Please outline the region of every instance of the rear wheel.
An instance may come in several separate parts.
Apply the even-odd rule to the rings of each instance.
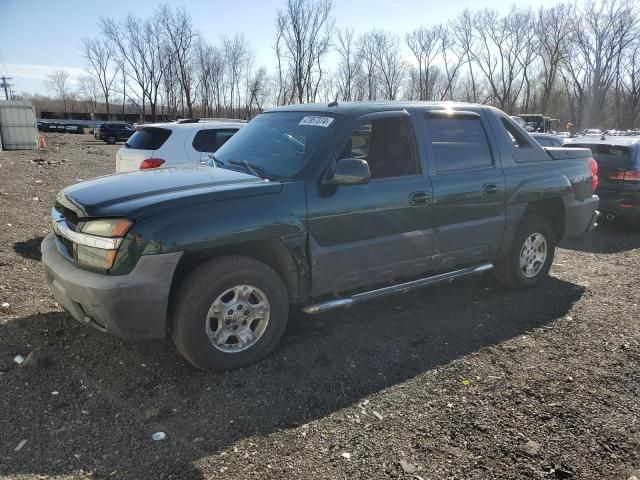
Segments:
[[[116,143],[116,138],[113,136],[108,136],[106,139],[106,141],[107,143],[112,145]]]
[[[539,283],[548,273],[551,267],[555,252],[555,235],[548,221],[541,217],[535,216],[529,216],[524,219],[518,229],[513,243],[506,256],[498,261],[496,265],[496,276],[499,282],[508,288],[524,288],[531,287]]]
[[[172,315],[173,321],[173,340],[179,352],[191,363],[198,368],[209,371],[238,368],[256,362],[270,353],[277,345],[286,327],[289,305],[286,288],[277,273],[263,263],[248,257],[230,256],[209,261],[196,269],[183,281],[176,294]]]

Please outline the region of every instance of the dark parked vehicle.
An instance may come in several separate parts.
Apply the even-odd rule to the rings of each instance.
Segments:
[[[629,227],[635,230],[640,230],[640,139],[627,137],[613,136],[602,139],[590,137],[577,138],[565,145],[566,147],[589,148],[598,164],[599,172],[599,184],[596,192],[600,198],[600,209],[607,219],[612,220],[617,219],[621,220]]]
[[[531,135],[541,146],[546,147],[559,147],[563,146],[564,142],[563,138],[557,135],[552,134],[536,133],[531,133]]]
[[[549,272],[557,242],[593,228],[597,216],[596,165],[588,149],[544,149],[506,115],[491,107],[467,104],[465,103],[367,103],[288,106],[260,114],[225,143],[206,165],[176,167],[108,176],[70,186],[60,193],[52,210],[54,231],[42,242],[42,257],[48,283],[59,303],[77,319],[100,330],[129,338],[172,338],[178,350],[196,367],[206,370],[241,367],[264,357],[276,346],[286,327],[290,306],[298,306],[311,315],[370,299],[493,269],[502,284],[514,288],[535,286]]]
[[[96,139],[103,140],[109,144],[114,144],[118,141],[123,141],[129,139],[136,131],[132,125],[124,123],[102,123],[94,131],[94,136]]]

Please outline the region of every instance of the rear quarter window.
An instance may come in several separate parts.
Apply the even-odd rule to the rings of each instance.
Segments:
[[[157,150],[163,145],[170,136],[172,132],[168,129],[149,127],[139,130],[131,136],[127,142],[127,146],[132,149],[151,150]]]

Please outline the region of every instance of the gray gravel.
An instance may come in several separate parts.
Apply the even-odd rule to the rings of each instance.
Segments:
[[[627,479],[640,471],[640,332],[639,311],[640,235],[605,226],[560,248],[550,278],[534,291],[506,292],[488,275],[396,296],[347,311],[312,317],[294,313],[281,347],[262,363],[227,374],[207,374],[194,370],[177,355],[169,342],[130,342],[104,335],[75,322],[57,306],[46,286],[39,259],[39,241],[49,227],[49,209],[58,190],[74,181],[112,172],[117,146],[108,146],[87,136],[49,134],[47,152],[0,152],[0,305],[0,347],[0,474],[13,479],[69,478],[292,479],[400,478],[409,479]],[[35,351],[30,367],[17,367],[12,358]],[[165,440],[151,440],[154,432],[165,432]]]

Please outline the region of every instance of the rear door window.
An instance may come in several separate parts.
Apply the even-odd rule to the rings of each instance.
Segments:
[[[129,139],[126,144],[129,148],[145,150],[157,150],[164,144],[171,134],[172,130],[154,127],[146,127],[141,130],[136,131]]]
[[[445,173],[491,167],[493,166],[493,159],[485,131],[479,118],[447,118],[427,117],[426,122],[435,159],[436,173]]]
[[[192,145],[197,152],[216,152],[218,148],[219,148],[237,132],[237,129],[207,129],[198,131],[194,138]]]
[[[238,130],[236,129],[227,129],[223,130],[217,130],[216,141],[216,147],[219,148],[227,142]]]

